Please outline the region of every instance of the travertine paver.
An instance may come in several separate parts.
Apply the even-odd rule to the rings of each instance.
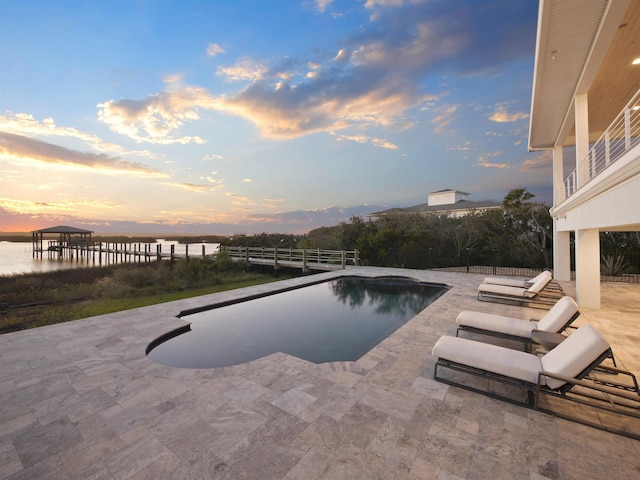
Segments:
[[[15,479],[301,479],[503,479],[640,478],[640,443],[444,384],[433,380],[434,359],[429,352],[439,336],[455,332],[455,317],[462,309],[501,313],[526,318],[541,316],[541,311],[476,301],[476,288],[484,276],[476,275],[361,267],[348,272],[363,275],[403,275],[452,286],[447,293],[356,362],[339,362],[317,365],[280,353],[237,367],[196,370],[169,368],[146,359],[145,350],[150,341],[184,323],[174,316],[181,310],[308,282],[309,277],[179,301],[0,336],[0,478]],[[603,284],[603,309],[583,311],[577,323],[588,322],[603,332],[614,348],[617,361],[625,368],[640,372],[638,313],[640,309],[640,285]],[[573,294],[573,283],[563,284],[566,293]],[[319,274],[329,279],[345,272]]]

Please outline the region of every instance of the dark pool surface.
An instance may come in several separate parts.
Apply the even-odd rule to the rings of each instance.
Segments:
[[[278,352],[283,352],[316,363],[335,361],[355,361],[413,317],[446,291],[447,287],[421,284],[412,280],[396,278],[370,279],[355,277],[343,277],[331,281],[209,310],[184,317],[191,322],[190,329],[162,341],[148,352],[148,357],[159,363],[174,367],[191,368],[214,368],[241,364]]]

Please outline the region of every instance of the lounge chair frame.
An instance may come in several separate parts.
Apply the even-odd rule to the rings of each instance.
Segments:
[[[478,291],[477,298],[480,301],[486,301],[496,303],[526,307],[549,309],[564,295],[561,290],[553,293],[542,290],[532,297],[520,296],[515,296],[496,293]]]
[[[608,349],[578,375],[574,378],[559,375],[544,371],[539,372],[537,385],[532,383],[498,374],[448,360],[439,358],[436,362],[434,370],[434,380],[504,401],[536,410],[633,439],[640,440],[640,433],[615,428],[540,406],[539,402],[541,395],[567,400],[591,407],[626,416],[640,419],[640,389],[634,373],[612,367],[602,365],[603,360],[614,357],[612,351]],[[453,381],[438,375],[438,368],[446,368],[504,384],[524,388],[528,397],[525,402],[497,393]],[[630,383],[598,379],[592,373],[595,369],[616,375],[622,375],[629,379]],[[554,390],[540,384],[543,377],[554,378],[567,382],[561,387]]]

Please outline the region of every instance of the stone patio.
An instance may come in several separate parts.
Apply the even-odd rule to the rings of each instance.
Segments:
[[[543,311],[476,301],[476,289],[484,275],[360,267],[347,272],[363,275],[402,275],[450,285],[450,290],[358,361],[314,364],[280,353],[244,365],[214,369],[190,370],[165,367],[146,358],[145,349],[153,339],[185,323],[174,316],[182,310],[307,282],[307,277],[168,303],[0,336],[0,479],[283,479],[287,480],[340,479],[529,479],[640,478],[640,442],[635,441],[434,381],[431,348],[440,335],[455,333],[455,316],[462,310],[477,310],[527,318],[542,316]],[[583,311],[576,324],[591,323],[609,339],[621,367],[640,373],[640,285],[603,284],[603,309]],[[573,295],[574,285],[566,282],[564,291]],[[318,274],[330,279],[346,272]]]

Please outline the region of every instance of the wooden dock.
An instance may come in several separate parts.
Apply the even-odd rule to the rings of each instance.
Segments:
[[[174,244],[170,245],[170,251],[163,251],[161,244],[88,242],[73,242],[50,240],[45,244],[34,244],[33,251],[34,258],[44,258],[45,254],[50,259],[65,259],[102,265],[107,264],[133,262],[148,262],[165,260],[186,259],[197,257],[204,258],[214,256],[219,252],[225,252],[233,261],[242,261],[254,265],[272,266],[276,270],[280,268],[296,268],[306,272],[311,270],[328,271],[344,269],[348,266],[359,266],[358,250],[349,251],[310,249],[220,246],[216,252],[206,253],[206,245],[210,247],[214,244],[201,244],[201,251],[189,252],[189,245],[185,245],[185,253],[176,253]],[[200,247],[191,243],[191,247]]]
[[[138,262],[148,262],[166,259],[174,260],[179,258],[188,259],[195,256],[206,257],[206,244],[202,244],[200,253],[194,252],[195,254],[189,252],[189,245],[185,245],[185,253],[175,253],[175,245],[170,245],[170,251],[163,251],[161,244],[93,242],[70,242],[50,240],[45,247],[34,244],[33,251],[34,258],[44,258],[45,252],[48,259],[64,259],[91,262],[98,265],[115,263]]]

